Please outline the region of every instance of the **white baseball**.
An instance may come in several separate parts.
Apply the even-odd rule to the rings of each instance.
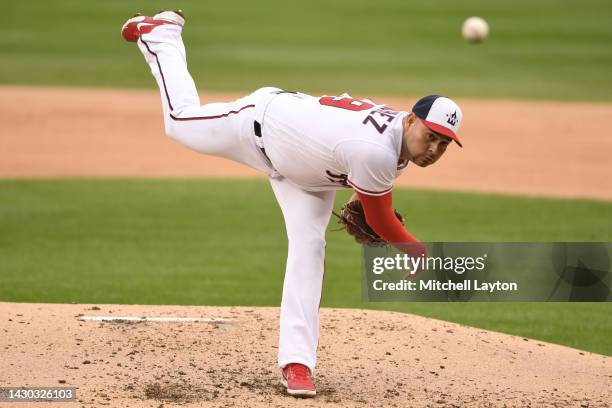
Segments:
[[[487,22],[483,19],[479,17],[470,17],[464,21],[462,28],[462,34],[464,39],[471,42],[480,42],[486,39],[489,33],[489,26]]]

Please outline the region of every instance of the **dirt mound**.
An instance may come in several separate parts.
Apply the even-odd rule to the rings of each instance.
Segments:
[[[102,305],[98,308],[87,305],[68,305],[0,303],[0,351],[0,386],[56,386],[77,387],[78,406],[183,407],[255,407],[320,406],[365,407],[388,406],[404,407],[537,406],[608,407],[612,398],[612,358],[550,344],[411,315],[389,312],[341,309],[321,309],[322,331],[316,380],[319,395],[313,400],[297,400],[284,395],[276,365],[278,308],[145,306]],[[134,316],[213,317],[231,320],[227,322],[182,322],[82,321],[83,315],[119,317]],[[75,403],[57,403],[52,405],[74,407]]]
[[[0,87],[0,119],[4,125],[0,139],[0,177],[262,177],[256,171],[236,163],[191,152],[164,136],[159,95],[155,91],[10,87]],[[612,114],[612,104],[459,100],[465,115],[461,136],[465,147],[451,146],[445,158],[427,170],[412,166],[397,181],[397,185],[443,189],[591,198],[612,200],[612,178],[604,176],[612,172],[612,162],[609,157],[612,146]],[[373,98],[398,109],[409,110],[416,98],[384,98]],[[202,103],[232,100],[242,95],[234,94],[204,93]]]

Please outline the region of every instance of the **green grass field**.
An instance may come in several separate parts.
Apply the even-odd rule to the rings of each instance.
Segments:
[[[153,87],[154,83],[135,45],[122,42],[119,33],[121,24],[136,12],[152,13],[163,7],[184,8],[189,20],[184,35],[188,50],[190,69],[201,89],[242,92],[269,85],[315,93],[335,93],[345,91],[358,95],[394,94],[399,95],[446,94],[454,96],[612,101],[612,4],[607,0],[563,1],[557,0],[467,1],[441,0],[432,2],[340,0],[287,1],[279,0],[256,2],[245,0],[222,2],[140,0],[127,2],[118,1],[36,0],[4,4],[0,29],[0,83],[38,85],[138,87]],[[493,29],[490,40],[478,46],[468,44],[459,36],[462,20],[472,15],[479,15],[487,19]]]
[[[148,13],[167,7],[184,8],[189,20],[184,34],[191,71],[200,89],[246,92],[267,84],[316,94],[346,91],[357,95],[418,95],[436,93],[466,97],[598,101],[612,101],[612,3],[606,0],[566,1],[528,1],[442,0],[431,2],[341,0],[233,2],[172,1],[153,0],[88,2],[74,0],[36,1],[5,3],[0,26],[0,84],[113,87],[123,88],[154,87],[154,82],[136,47],[120,39],[120,25],[137,11]],[[268,185],[258,181],[205,181],[0,180],[0,301],[236,305],[279,305],[286,246],[282,218]],[[411,231],[424,241],[612,241],[612,203],[404,190],[395,190],[396,206],[406,212]],[[361,303],[358,247],[345,233],[329,232],[323,307],[366,307],[411,312],[612,355],[612,305],[608,303],[454,303]],[[462,21],[473,14],[483,17],[491,24],[492,38],[477,47],[464,42],[459,35]]]
[[[0,187],[0,301],[155,304],[257,305],[276,306],[280,303],[286,246],[282,217],[269,186],[265,181],[152,181],[130,180],[117,181],[89,180],[19,181],[3,180]],[[489,195],[397,189],[394,195],[397,207],[406,212],[408,225],[417,236],[426,241],[607,241],[611,240],[612,203],[571,200],[534,199]],[[385,309],[409,312],[568,345],[612,356],[612,304],[606,303],[477,303],[455,304],[429,303],[362,303],[360,291],[360,248],[345,233],[329,231],[327,237],[328,243],[323,306]],[[348,196],[348,191],[338,194],[336,209]]]

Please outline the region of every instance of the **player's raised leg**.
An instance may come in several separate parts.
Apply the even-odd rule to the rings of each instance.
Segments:
[[[330,217],[336,191],[306,192],[286,179],[271,179],[272,187],[284,217],[288,239],[288,253],[281,305],[278,365],[282,368],[295,363],[306,366],[313,373],[316,363],[316,354],[319,336],[319,308],[324,273],[325,233]],[[308,379],[304,378],[305,373],[300,371],[301,367],[290,366],[284,372],[284,382],[289,393],[296,395],[314,395],[314,388],[308,390]]]
[[[165,132],[170,137],[185,146],[201,153],[223,157],[242,163],[263,171],[269,172],[252,137],[253,120],[252,116],[257,98],[256,93],[229,103],[211,103],[201,106],[199,96],[194,82],[187,68],[186,53],[181,34],[185,21],[184,14],[174,11],[163,11],[152,17],[137,16],[127,21],[122,30],[122,35],[127,41],[136,42],[151,70],[159,87],[163,108]]]
[[[187,68],[185,49],[181,35],[185,20],[182,13],[175,11],[163,11],[152,17],[137,16],[127,21],[122,30],[122,35],[127,41],[136,41],[159,86],[164,110],[164,123],[168,134],[173,133],[174,119],[180,118],[183,110],[200,108],[200,101],[195,84]]]

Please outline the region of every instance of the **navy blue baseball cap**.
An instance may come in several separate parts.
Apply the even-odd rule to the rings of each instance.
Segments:
[[[461,147],[463,146],[456,134],[460,126],[463,117],[462,112],[458,105],[453,101],[446,97],[438,95],[430,95],[424,97],[417,101],[412,110],[416,117],[420,119],[424,125],[435,132],[442,134],[451,138]]]

